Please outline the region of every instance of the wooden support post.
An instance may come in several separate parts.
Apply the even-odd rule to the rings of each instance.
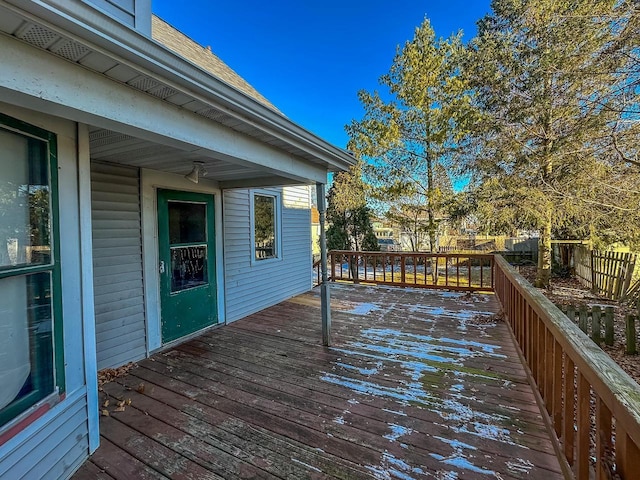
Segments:
[[[566,315],[572,323],[575,323],[575,307],[572,305],[568,305],[566,308]]]
[[[593,340],[596,344],[600,345],[602,340],[601,335],[601,308],[595,305],[592,309],[592,329],[591,336]]]
[[[567,354],[564,358],[564,400],[563,419],[562,442],[565,456],[569,465],[573,467],[574,461],[575,425],[575,408],[576,404],[575,393],[575,368],[574,363]]]
[[[605,480],[613,477],[612,464],[612,415],[610,410],[599,397],[596,401],[596,480]]]
[[[577,387],[577,415],[576,419],[577,429],[576,475],[576,480],[589,480],[590,432],[591,419],[590,416],[590,386],[581,372],[578,372]]]
[[[545,354],[545,393],[546,391],[545,403],[548,414],[552,417],[553,415],[554,387],[553,383],[555,375],[554,369],[554,353],[555,341],[552,332],[547,329],[546,331]]]
[[[330,346],[331,342],[331,319],[330,296],[330,288],[328,279],[327,264],[327,251],[325,226],[326,214],[326,207],[325,184],[317,182],[316,187],[318,209],[319,213],[320,229],[321,271],[322,269],[321,298],[322,335],[323,346]]]
[[[626,344],[625,353],[633,355],[637,354],[636,339],[635,316],[631,314],[627,314],[625,321]]]
[[[635,479],[638,472],[637,468],[640,463],[640,449],[628,435],[623,425],[616,424],[616,443],[615,447],[616,467],[616,473],[624,480],[631,480]]]
[[[588,310],[586,305],[581,305],[579,308],[579,327],[584,333],[588,334]]]
[[[604,321],[605,327],[605,345],[612,346],[614,342],[614,307],[605,307]]]
[[[563,354],[561,345],[554,338],[553,343],[554,347],[553,356],[553,391],[552,412],[551,416],[556,434],[559,438],[561,436],[562,428],[562,402],[563,386],[562,382],[563,364]]]
[[[542,398],[546,403],[547,397],[545,378],[547,372],[545,363],[546,357],[545,345],[546,335],[544,322],[538,317],[537,324],[538,328],[537,335],[537,346],[536,344],[538,362],[535,375],[535,379]]]

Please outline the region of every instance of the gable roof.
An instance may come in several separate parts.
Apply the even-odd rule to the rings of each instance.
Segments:
[[[220,80],[235,88],[264,105],[280,113],[278,109],[246,81],[211,51],[210,47],[204,47],[193,40],[157,16],[152,14],[152,38],[182,57],[208,72]]]

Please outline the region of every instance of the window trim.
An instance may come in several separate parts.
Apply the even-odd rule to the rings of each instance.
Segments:
[[[49,212],[51,225],[50,241],[51,245],[51,263],[45,265],[23,266],[12,269],[3,269],[0,273],[0,279],[45,272],[50,272],[51,277],[52,338],[53,360],[53,390],[36,402],[26,402],[30,395],[20,400],[3,414],[9,418],[4,424],[0,424],[0,444],[9,438],[18,433],[40,416],[43,409],[47,409],[64,398],[65,394],[64,339],[62,313],[62,301],[60,257],[60,245],[58,159],[57,138],[56,134],[49,131],[1,113],[0,114],[0,129],[40,140],[46,143],[49,170],[50,200]]]
[[[281,193],[276,191],[261,189],[249,189],[250,203],[250,262],[252,266],[264,265],[275,262],[279,262],[283,260],[282,243],[282,202]],[[274,199],[275,209],[275,223],[274,228],[275,232],[275,246],[276,252],[275,256],[271,258],[261,259],[256,259],[255,238],[255,196],[270,197]]]

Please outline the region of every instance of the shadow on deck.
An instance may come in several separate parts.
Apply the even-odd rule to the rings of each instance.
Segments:
[[[332,286],[333,348],[321,347],[320,300],[316,289],[143,361],[126,376],[104,386],[100,401],[109,400],[110,415],[101,418],[101,446],[76,475],[74,479],[215,478],[310,478],[371,479],[564,478],[507,325],[493,318],[499,307],[494,295],[486,295],[336,284]],[[117,411],[118,400],[126,405]]]

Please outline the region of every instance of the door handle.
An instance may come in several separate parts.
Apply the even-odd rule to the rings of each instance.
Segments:
[[[160,261],[159,264],[159,272],[160,274],[164,274],[165,272],[165,263],[164,261]]]

